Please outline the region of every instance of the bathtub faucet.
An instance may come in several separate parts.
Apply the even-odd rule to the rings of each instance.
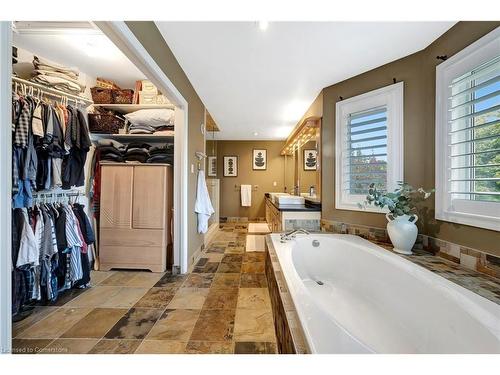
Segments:
[[[311,233],[306,230],[301,228],[297,229],[295,229],[291,231],[281,234],[281,242],[283,243],[287,241],[288,240],[295,238],[296,234],[301,233],[305,234],[307,235]]]

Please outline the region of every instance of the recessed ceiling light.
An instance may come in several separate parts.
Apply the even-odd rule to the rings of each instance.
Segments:
[[[268,28],[269,24],[269,22],[267,21],[259,21],[258,25],[259,25],[260,30],[264,31]]]
[[[258,136],[260,134],[258,132],[254,132],[253,134],[254,136]]]

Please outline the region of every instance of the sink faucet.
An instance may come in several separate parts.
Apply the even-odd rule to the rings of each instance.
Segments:
[[[310,234],[310,232],[304,229],[300,228],[299,229],[295,229],[288,232],[282,233],[280,237],[281,237],[281,242],[284,243],[288,240],[295,238],[296,234],[301,233],[308,235]]]

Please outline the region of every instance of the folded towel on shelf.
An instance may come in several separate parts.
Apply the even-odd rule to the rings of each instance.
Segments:
[[[251,205],[252,185],[243,185],[242,183],[241,188],[241,206],[246,207],[250,207]]]
[[[86,86],[81,83],[76,79],[74,79],[64,73],[58,72],[57,71],[43,70],[37,69],[33,72],[35,76],[43,75],[41,76],[48,76],[60,78],[73,83],[79,86],[82,92],[85,90]]]
[[[79,85],[73,82],[63,78],[50,76],[40,75],[36,75],[30,79],[30,81],[48,86],[63,91],[74,94],[79,94],[83,91]]]
[[[63,73],[72,78],[72,79],[76,79],[79,77],[79,73],[78,69],[64,66],[60,65],[38,56],[34,56],[33,64],[36,69],[53,71]]]

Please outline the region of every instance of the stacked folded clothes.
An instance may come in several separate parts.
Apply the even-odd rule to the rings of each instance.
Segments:
[[[175,114],[174,110],[162,108],[164,109],[143,109],[124,115],[129,124],[128,131],[131,134],[147,134],[169,132],[167,135],[173,135]]]
[[[128,128],[128,132],[131,134],[151,134],[155,132],[155,128],[149,125],[139,124],[130,124]]]
[[[74,94],[79,94],[85,91],[85,86],[78,81],[79,73],[77,69],[67,67],[53,63],[37,56],[34,56],[33,64],[35,69],[33,73],[35,74],[30,80],[56,89]]]
[[[154,146],[149,149],[149,157],[146,162],[149,163],[160,163],[173,164],[173,144],[166,144],[159,146]]]
[[[138,162],[145,163],[149,156],[149,150],[152,146],[146,143],[134,142],[128,143],[124,157],[125,157],[125,161],[130,162]]]
[[[97,149],[100,154],[100,161],[125,162],[124,154],[126,150],[126,146],[114,140],[108,139],[100,139],[97,144]]]
[[[97,143],[96,147],[100,157],[100,160],[106,162],[128,162],[151,163],[173,164],[173,144],[167,144],[151,146],[149,143],[131,142],[127,145],[121,143],[111,139],[100,139]]]

